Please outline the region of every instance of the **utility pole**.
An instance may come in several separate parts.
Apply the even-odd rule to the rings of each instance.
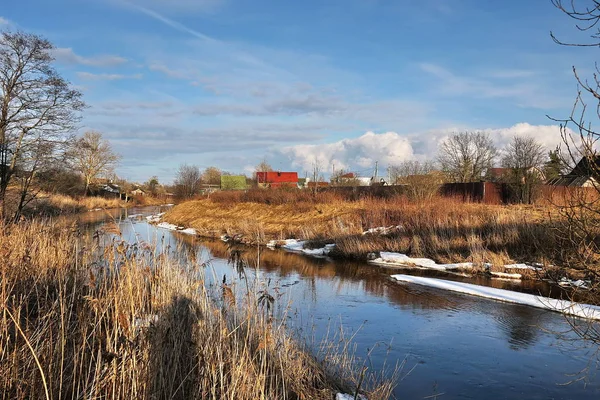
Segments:
[[[337,182],[334,182],[335,176],[335,164],[336,163],[332,162],[332,171],[331,180],[330,178],[331,183],[335,184]]]
[[[376,161],[375,164],[375,168],[374,175],[373,179],[376,179],[378,174],[378,161]]]
[[[390,185],[391,185],[391,170],[389,165],[387,168],[387,175],[388,179],[387,184]]]

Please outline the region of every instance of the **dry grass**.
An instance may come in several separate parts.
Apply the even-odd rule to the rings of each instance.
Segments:
[[[285,328],[284,321],[274,317],[265,306],[272,301],[262,292],[251,290],[238,293],[231,283],[209,286],[204,278],[207,265],[193,259],[185,267],[156,252],[154,247],[143,243],[132,245],[120,241],[118,236],[104,245],[99,239],[76,240],[80,233],[73,227],[29,223],[0,227],[1,286],[0,353],[0,399],[133,399],[202,399],[206,398],[265,399],[331,399],[336,391],[362,382],[371,400],[388,398],[393,387],[391,382],[363,375],[355,359],[338,348],[324,345],[323,364],[304,350]]]
[[[118,199],[113,199],[95,196],[83,197],[76,198],[58,194],[51,194],[41,193],[28,205],[24,211],[24,215],[29,216],[53,216],[62,214],[77,213],[84,212],[90,210],[123,208],[145,206],[155,206],[164,204],[164,201],[150,196],[137,196],[133,198],[128,202]]]
[[[88,197],[75,198],[68,196],[57,194],[50,194],[40,193],[24,210],[24,215],[29,215],[50,216],[62,214],[82,212],[97,209],[111,209],[115,208],[126,207],[127,203],[118,199],[110,199],[92,196]]]
[[[551,208],[519,206],[495,206],[461,202],[444,198],[436,198],[420,202],[412,202],[402,197],[387,199],[368,198],[350,201],[329,193],[315,196],[306,192],[293,192],[261,191],[263,197],[255,193],[224,194],[181,204],[166,214],[165,219],[169,222],[193,228],[206,235],[236,234],[249,243],[258,237],[263,242],[270,239],[299,238],[316,240],[333,239],[337,246],[333,256],[365,259],[369,253],[380,251],[397,251],[416,257],[428,257],[440,262],[456,262],[471,261],[479,263],[488,262],[499,265],[516,261],[547,261],[556,256],[557,240],[553,235],[554,219],[550,217]],[[362,234],[367,228],[400,226],[388,234]],[[296,199],[292,193],[299,193]]]

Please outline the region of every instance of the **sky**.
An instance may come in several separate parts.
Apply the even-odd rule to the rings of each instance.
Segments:
[[[0,10],[0,29],[21,30],[45,36],[55,45],[55,68],[82,92],[89,107],[84,111],[80,131],[99,130],[123,159],[116,172],[125,179],[142,182],[155,174],[163,184],[172,181],[180,164],[214,166],[233,173],[250,173],[263,158],[278,170],[311,171],[316,162],[324,172],[341,168],[370,177],[376,161],[381,169],[408,160],[435,159],[439,143],[455,131],[486,130],[501,148],[515,135],[533,136],[551,150],[561,141],[558,125],[548,117],[565,118],[570,114],[577,91],[572,66],[585,76],[591,76],[597,49],[559,46],[550,38],[550,30],[563,40],[582,42],[587,37],[576,29],[572,20],[553,7],[550,0],[517,0],[495,1],[467,0],[307,0],[299,2],[266,0],[27,0],[6,2]]]

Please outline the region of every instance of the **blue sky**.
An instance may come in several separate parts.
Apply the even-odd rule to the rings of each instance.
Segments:
[[[171,181],[179,164],[190,163],[205,167],[213,165],[232,172],[248,172],[265,157],[275,168],[305,171],[317,160],[327,171],[333,164],[367,174],[377,160],[381,167],[410,159],[434,159],[438,143],[452,131],[463,129],[487,129],[501,147],[514,135],[532,135],[552,149],[559,141],[558,129],[545,115],[564,117],[569,115],[577,88],[571,69],[575,65],[584,74],[591,74],[596,48],[564,48],[551,41],[550,30],[566,40],[582,41],[586,37],[575,30],[573,22],[553,7],[549,0],[516,1],[444,0],[350,0],[287,2],[268,0],[32,0],[7,3],[0,11],[1,27],[43,34],[56,45],[56,65],[60,72],[82,91],[90,108],[85,111],[81,129],[99,130],[124,157],[118,173],[125,178],[142,181],[155,174],[164,182]]]

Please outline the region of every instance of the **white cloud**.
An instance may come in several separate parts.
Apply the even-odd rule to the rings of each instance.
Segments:
[[[525,137],[529,137],[534,139],[538,142],[543,145],[549,150],[555,149],[555,148],[562,143],[560,128],[558,125],[531,125],[527,123],[519,123],[509,128],[497,129],[486,129],[485,131],[489,133],[498,148],[505,148],[514,136]]]
[[[111,67],[123,64],[127,62],[127,59],[116,55],[103,55],[91,57],[84,57],[76,54],[72,48],[55,48],[52,53],[56,60],[62,63],[69,64],[82,65],[96,67]]]
[[[10,25],[10,21],[8,19],[4,18],[1,15],[0,18],[0,27],[4,27],[5,26]]]
[[[122,74],[111,74],[105,73],[97,74],[86,72],[77,72],[77,76],[81,79],[86,80],[107,80],[111,81],[115,80],[132,79],[140,79],[144,76],[141,74],[126,75]]]
[[[372,167],[376,161],[382,164],[389,165],[402,160],[414,158],[413,149],[408,137],[400,135],[394,132],[388,132],[379,134],[372,132],[368,132],[358,138],[341,140],[333,143],[310,145],[299,145],[287,147],[281,150],[282,154],[290,158],[293,166],[301,168],[308,171],[312,169],[315,162],[319,163],[323,168],[328,169],[333,164],[338,168],[363,170]]]
[[[368,132],[358,138],[350,139],[343,139],[332,143],[290,146],[273,152],[272,156],[276,159],[283,157],[288,159],[292,167],[299,168],[309,172],[316,161],[324,168],[328,171],[333,163],[338,168],[342,168],[354,171],[368,171],[374,167],[376,160],[382,169],[388,166],[397,164],[403,161],[416,159],[425,160],[432,160],[436,158],[439,144],[454,132],[460,131],[461,129],[448,128],[404,135],[394,132],[378,133]],[[502,149],[516,136],[531,137],[535,139],[549,150],[553,149],[561,143],[560,127],[556,125],[531,125],[527,123],[520,123],[511,127],[496,129],[484,129],[491,137],[498,148]]]

